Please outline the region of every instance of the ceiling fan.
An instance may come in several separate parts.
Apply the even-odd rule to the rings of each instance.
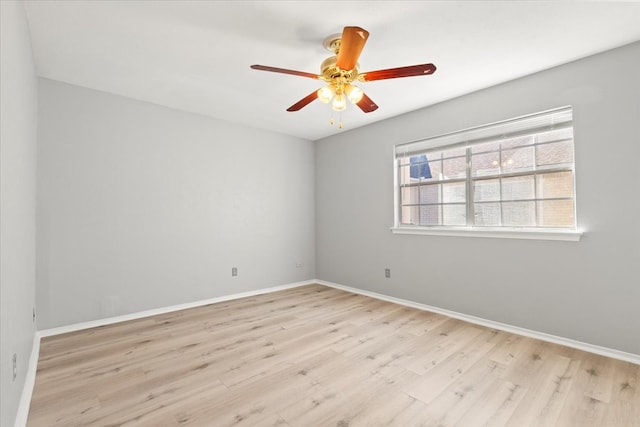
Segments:
[[[324,81],[327,85],[311,93],[297,102],[286,110],[290,112],[298,111],[317,99],[325,103],[332,102],[332,108],[336,111],[344,111],[347,106],[346,99],[348,99],[366,113],[374,112],[378,107],[355,83],[414,76],[429,75],[435,73],[436,67],[431,63],[365,72],[360,72],[358,68],[358,60],[369,36],[369,32],[359,27],[346,26],[341,34],[335,34],[326,38],[323,44],[325,48],[335,54],[322,62],[321,67],[321,74],[317,74],[261,65],[251,65],[252,69],[300,76]]]

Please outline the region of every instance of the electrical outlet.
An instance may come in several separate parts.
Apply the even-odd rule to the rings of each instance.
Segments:
[[[390,278],[391,276],[390,270],[391,269],[387,268],[385,270],[385,276],[386,278]]]
[[[231,273],[231,274],[233,277],[238,276],[238,271],[237,267],[233,267]]]
[[[17,376],[17,354],[15,353],[14,352],[12,360],[13,366],[13,381],[15,381]]]

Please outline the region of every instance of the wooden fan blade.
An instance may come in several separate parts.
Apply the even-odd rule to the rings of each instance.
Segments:
[[[314,91],[287,109],[287,111],[291,112],[298,111],[313,101],[318,98],[317,91]]]
[[[361,99],[356,105],[365,113],[373,112],[374,111],[378,109],[378,106],[365,94],[364,93]]]
[[[343,70],[350,70],[356,67],[360,55],[364,47],[369,35],[369,32],[359,27],[345,27],[342,34],[336,65]]]
[[[360,76],[366,81],[371,81],[397,78],[414,76],[427,75],[433,74],[436,69],[435,65],[428,63],[429,64],[424,64],[402,67],[372,71],[364,73],[360,73]]]
[[[267,66],[261,65],[251,65],[250,68],[257,70],[273,72],[287,74],[316,79],[320,78],[320,76],[316,74],[287,69]]]

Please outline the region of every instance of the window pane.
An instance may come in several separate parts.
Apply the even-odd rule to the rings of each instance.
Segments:
[[[536,211],[536,206],[534,201],[529,202],[506,202],[502,204],[502,225],[507,226],[536,226],[536,219],[535,215]]]
[[[482,154],[472,155],[471,162],[471,170],[472,176],[483,176],[496,174],[500,172],[499,165],[499,152],[491,152]]]
[[[534,199],[535,197],[534,175],[529,175],[527,176],[522,176],[506,178],[502,178],[502,190],[501,192],[503,201],[515,200]]]
[[[541,166],[546,165],[569,164],[573,162],[573,141],[566,141],[563,142],[544,144],[537,147],[536,158],[537,165]]]
[[[435,161],[440,160],[442,159],[443,153],[442,151],[432,151],[427,153],[426,153],[428,160],[431,162]]]
[[[460,148],[454,148],[443,151],[442,152],[443,158],[460,157],[465,157],[466,155],[466,150],[465,146]]]
[[[544,227],[575,227],[575,222],[573,200],[547,200],[547,201],[538,201],[538,225]]]
[[[419,225],[419,206],[403,206],[401,210],[401,223],[408,225]]]
[[[420,206],[420,225],[441,225],[440,220],[440,205],[430,205],[426,206]]]
[[[542,174],[537,176],[537,189],[538,193],[537,197],[541,199],[550,198],[562,198],[566,197],[571,198],[573,197],[573,177],[572,172],[568,171],[567,172],[563,172]]]
[[[501,150],[501,142],[497,141],[495,142],[484,143],[480,144],[471,146],[471,151],[473,155],[481,153],[490,152],[497,152]]]
[[[542,132],[537,135],[537,143],[541,143],[554,141],[558,141],[564,139],[573,139],[573,130],[572,126],[567,128],[554,130],[546,132]]]
[[[426,185],[419,185],[419,204],[432,204],[441,203],[441,194],[440,196],[441,188],[441,184],[430,184]]]
[[[442,197],[444,203],[464,203],[466,198],[466,186],[465,182],[457,182],[455,183],[447,183],[442,185]]]
[[[475,225],[480,226],[500,226],[500,203],[475,203],[474,206],[475,221]]]
[[[442,162],[443,161],[439,160],[439,157],[435,158],[435,156],[432,161],[432,155],[428,153],[427,158],[429,162],[429,166],[431,171],[431,175],[433,180],[440,180],[443,178],[442,173]]]
[[[499,179],[484,179],[474,181],[474,201],[480,202],[485,201],[500,201],[500,183]]]
[[[530,145],[534,144],[535,136],[531,135],[529,136],[525,136],[508,139],[502,141],[501,145],[503,149],[506,149],[518,147],[526,145]]]
[[[399,166],[398,177],[400,185],[405,185],[411,182],[410,175],[410,170],[408,165],[404,166]]]
[[[519,148],[506,150],[502,150],[502,155],[501,164],[503,173],[508,173],[526,171],[534,169],[534,159],[535,151],[533,146]]]
[[[466,176],[466,157],[457,157],[455,158],[447,159],[443,160],[443,171],[444,179],[448,179],[463,178]]]
[[[461,225],[466,225],[466,205],[443,205],[443,225],[454,225],[458,226]]]
[[[419,202],[419,196],[418,187],[413,186],[411,187],[403,187],[401,191],[402,205],[416,204],[420,203]]]

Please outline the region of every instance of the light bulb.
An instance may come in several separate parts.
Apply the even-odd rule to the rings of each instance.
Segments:
[[[333,97],[334,93],[334,92],[333,88],[329,86],[324,86],[326,87],[323,87],[317,91],[318,98],[321,102],[325,103],[329,103]]]
[[[346,109],[346,100],[344,94],[336,94],[336,96],[334,97],[332,106],[333,110],[338,111],[342,111]]]
[[[349,99],[353,104],[357,104],[362,98],[364,94],[364,92],[359,87],[348,84],[345,88],[345,91]]]

